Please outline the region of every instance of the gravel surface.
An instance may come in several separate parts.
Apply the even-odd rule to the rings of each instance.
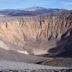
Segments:
[[[7,69],[14,70],[26,70],[24,69],[32,70],[45,69],[52,69],[56,70],[67,69],[72,69],[72,67],[54,67],[56,66],[52,67],[54,66],[49,66],[43,65],[33,64],[21,62],[8,61],[0,61],[0,70],[5,70],[5,69],[9,70]]]
[[[72,72],[72,69],[63,69],[59,70],[49,69],[42,69],[34,70],[27,69],[23,70],[1,70],[0,72]]]

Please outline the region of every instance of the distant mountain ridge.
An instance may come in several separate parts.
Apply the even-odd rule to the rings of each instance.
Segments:
[[[45,13],[50,14],[58,13],[64,11],[64,9],[48,9],[40,7],[30,7],[32,8],[20,9],[10,9],[0,10],[0,16],[2,13],[2,17],[3,15],[6,16],[32,16],[42,14],[47,14]]]

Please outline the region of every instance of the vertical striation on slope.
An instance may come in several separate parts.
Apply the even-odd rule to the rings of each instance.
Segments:
[[[68,39],[71,37],[72,25],[72,12],[70,11],[66,11],[68,12],[63,12],[56,15],[46,15],[30,16],[31,17],[26,16],[22,17],[24,16],[19,17],[15,16],[17,17],[11,17],[7,16],[9,17],[6,16],[0,17],[0,38],[4,39],[5,41],[9,41],[9,42],[14,44],[25,49],[31,54],[37,55],[48,54],[53,55],[57,55],[65,51],[65,46],[67,45],[67,41],[71,41]],[[54,50],[51,50],[52,49]]]

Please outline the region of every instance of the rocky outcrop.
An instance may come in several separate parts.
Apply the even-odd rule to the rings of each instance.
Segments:
[[[44,15],[33,16],[27,17],[29,16],[24,17],[20,16],[22,17],[8,17],[4,16],[0,17],[0,38],[13,44],[17,45],[19,47],[23,48],[29,52],[29,53],[33,55],[37,55],[48,54],[52,56],[53,55],[57,55],[63,52],[65,52],[65,46],[67,45],[68,41],[71,36],[72,26],[72,11],[65,11],[67,12],[62,12],[56,15],[48,15],[44,14]]]

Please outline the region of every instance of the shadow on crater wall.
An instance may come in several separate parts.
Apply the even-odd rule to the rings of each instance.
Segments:
[[[57,43],[57,47],[53,48],[52,47],[49,51],[48,49],[49,55],[45,55],[47,56],[54,57],[72,57],[72,29],[68,31],[62,35],[61,40]],[[60,44],[61,43],[63,44]]]

